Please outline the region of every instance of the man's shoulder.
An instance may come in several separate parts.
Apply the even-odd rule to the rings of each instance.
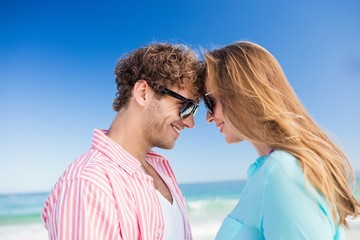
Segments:
[[[72,162],[66,169],[63,174],[61,178],[63,180],[70,180],[86,178],[91,178],[91,175],[96,175],[98,176],[106,174],[108,169],[113,169],[114,165],[109,159],[99,152],[92,149],[90,149],[84,153],[79,157]]]
[[[57,191],[62,188],[74,188],[71,186],[91,186],[100,189],[104,193],[110,196],[112,195],[112,187],[111,181],[114,179],[119,179],[119,176],[127,175],[122,173],[118,172],[123,170],[115,165],[116,164],[97,151],[90,149],[72,162],[65,170],[57,181],[53,187],[51,192]]]

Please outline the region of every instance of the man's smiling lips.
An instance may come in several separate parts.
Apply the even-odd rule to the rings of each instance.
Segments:
[[[180,135],[180,133],[182,129],[183,128],[178,127],[174,125],[172,125],[172,127],[177,134]]]

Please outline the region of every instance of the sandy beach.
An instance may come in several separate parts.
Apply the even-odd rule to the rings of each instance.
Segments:
[[[48,238],[47,232],[42,223],[28,223],[30,224],[26,224],[10,225],[0,226],[0,240],[47,240]]]
[[[346,231],[347,234],[346,235],[348,240],[359,240],[360,238],[360,218],[353,220],[349,220],[349,230]]]
[[[4,226],[0,226],[0,240],[48,240],[47,231],[41,223],[32,223],[30,224],[12,225]],[[200,225],[192,225],[193,231],[193,236],[194,240],[213,240],[217,231],[218,226],[213,224],[210,226],[206,224],[206,220]],[[352,240],[359,240],[360,236],[360,218],[355,220],[349,220],[350,229],[346,233],[347,238],[345,239]]]

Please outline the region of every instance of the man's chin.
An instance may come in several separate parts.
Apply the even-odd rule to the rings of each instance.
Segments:
[[[162,149],[166,150],[170,150],[174,148],[175,146],[175,142],[171,144],[167,143],[169,144],[166,144],[164,143],[156,145],[156,147]]]

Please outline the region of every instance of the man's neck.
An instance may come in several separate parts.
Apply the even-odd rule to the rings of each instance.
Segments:
[[[137,159],[143,164],[145,160],[146,155],[151,148],[144,143],[143,131],[141,129],[140,124],[136,122],[136,118],[131,116],[127,113],[118,113],[111,125],[107,133],[108,136],[122,147],[126,151],[132,155],[133,157]]]
[[[127,112],[120,112],[115,118],[107,133],[107,135],[117,143],[125,150],[129,153],[141,163],[141,167],[144,171],[147,174],[153,178],[155,188],[172,204],[173,200],[172,195],[165,182],[154,168],[146,160],[146,155],[151,148],[151,146],[146,145],[145,139],[143,135],[143,130],[139,121],[140,117]]]

